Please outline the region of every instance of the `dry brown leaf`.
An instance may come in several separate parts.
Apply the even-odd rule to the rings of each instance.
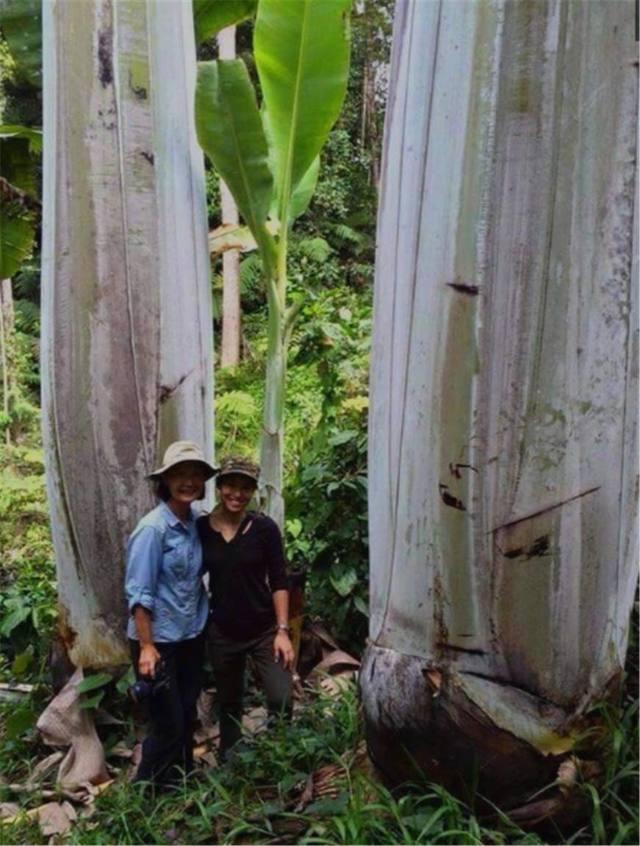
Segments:
[[[26,785],[31,786],[43,781],[47,775],[51,772],[64,757],[64,753],[57,751],[44,758],[44,759],[36,765],[27,780]]]
[[[57,780],[63,788],[73,789],[86,781],[97,783],[108,778],[103,749],[91,717],[87,710],[79,708],[80,696],[77,691],[77,686],[84,676],[79,668],[60,692],[49,704],[38,720],[37,726],[45,743],[51,746],[71,747],[60,764]]]
[[[109,753],[110,756],[126,759],[130,759],[133,754],[133,750],[125,745],[127,744],[121,742],[117,742],[111,749]]]
[[[578,775],[578,769],[575,758],[571,757],[560,763],[557,773],[557,780],[560,790],[564,792],[573,789],[576,783]]]
[[[219,729],[218,725],[213,726],[201,727],[196,730],[194,734],[194,740],[196,744],[201,744],[215,741],[219,736]]]
[[[310,681],[318,675],[324,674],[335,675],[340,673],[345,670],[352,672],[360,668],[360,662],[347,653],[339,649],[331,652],[318,664],[314,668],[311,672],[308,677]]]
[[[197,717],[200,724],[198,731],[205,731],[213,728],[215,724],[212,718],[213,708],[216,697],[215,689],[208,688],[201,691],[200,695],[197,702]]]
[[[242,724],[244,729],[249,732],[254,733],[263,730],[266,726],[268,717],[266,709],[263,707],[255,707],[243,716]]]
[[[197,759],[205,764],[209,768],[216,768],[218,765],[218,760],[214,751],[209,750],[200,754]]]
[[[323,625],[318,622],[314,622],[305,627],[305,632],[317,638],[321,643],[324,649],[330,651],[339,650],[339,646]]]
[[[331,697],[336,698],[342,694],[349,686],[353,678],[353,674],[340,674],[339,676],[331,677],[328,676],[321,679],[317,682],[317,686],[326,694]],[[331,712],[329,710],[327,716]]]
[[[62,805],[56,802],[51,802],[34,809],[33,817],[36,817],[42,833],[45,837],[60,834],[66,834],[71,828],[72,819]],[[75,819],[75,812],[72,808],[73,814],[73,819]],[[69,807],[69,803],[64,803]]]
[[[75,821],[77,818],[77,813],[73,805],[68,801],[62,801],[61,806],[71,821]]]
[[[20,807],[17,803],[9,802],[0,802],[0,819],[4,820],[7,818],[16,817],[20,811]]]
[[[307,805],[313,801],[314,793],[314,783],[313,772],[307,778],[303,791],[294,809],[294,813],[301,813]]]

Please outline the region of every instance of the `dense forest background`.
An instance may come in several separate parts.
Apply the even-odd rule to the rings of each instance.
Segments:
[[[358,656],[364,646],[368,622],[367,459],[368,384],[377,203],[394,0],[362,0],[353,6],[351,76],[344,109],[323,153],[318,187],[308,210],[297,223],[290,253],[290,291],[307,295],[290,347],[286,413],[285,494],[286,506],[285,540],[290,565],[307,572],[306,615],[321,620],[342,648]],[[318,694],[300,709],[295,725],[278,735],[260,736],[241,753],[232,769],[209,774],[209,779],[149,804],[147,798],[121,782],[107,792],[64,841],[81,843],[190,842],[450,843],[637,842],[637,626],[633,627],[624,710],[610,714],[613,742],[598,792],[589,785],[590,822],[574,832],[525,833],[498,812],[489,820],[477,816],[473,796],[465,803],[417,779],[417,789],[399,798],[372,778],[363,746],[357,695],[353,685],[345,685],[339,696]],[[37,135],[23,139],[21,154],[34,179],[25,213],[33,227],[33,241],[18,272],[2,284],[0,380],[0,685],[24,685],[24,693],[0,700],[0,803],[35,804],[43,798],[24,788],[37,763],[49,754],[33,728],[55,685],[56,580],[45,490],[39,402],[41,145]],[[222,258],[212,259],[211,290],[215,327],[215,456],[236,452],[257,457],[264,389],[267,307],[257,252],[245,252],[240,261],[242,324],[240,365],[221,368]],[[0,38],[0,125],[42,127],[41,72],[37,50],[25,69],[7,39]],[[135,743],[136,731],[124,697],[127,676],[116,683],[99,676],[84,703],[95,716],[112,773],[124,768],[122,749]],[[42,842],[37,822],[24,818],[0,830],[1,842]],[[222,224],[219,178],[207,169],[207,198],[210,231]],[[251,51],[252,25],[246,22],[237,29],[237,50],[258,85]],[[0,140],[0,177],[9,164],[9,147]],[[218,55],[214,38],[200,48],[200,59]]]

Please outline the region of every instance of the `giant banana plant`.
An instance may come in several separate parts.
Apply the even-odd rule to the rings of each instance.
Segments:
[[[127,535],[154,500],[144,479],[169,441],[184,438],[196,440],[212,458],[212,348],[206,211],[202,154],[195,137],[192,96],[196,72],[191,4],[176,0],[86,0],[80,3],[49,0],[43,5],[44,87],[44,193],[42,263],[42,406],[48,491],[65,641],[76,666],[111,664],[126,656],[124,639],[123,554]]]
[[[321,150],[340,112],[346,91],[349,62],[348,11],[352,0],[305,0],[283,3],[278,0],[258,0],[254,34],[254,54],[263,97],[261,108],[243,60],[206,62],[200,65],[196,95],[196,125],[201,145],[232,192],[242,216],[254,238],[262,257],[268,302],[268,344],[265,401],[261,453],[261,487],[267,512],[282,525],[283,519],[282,479],[285,389],[288,341],[301,301],[290,303],[287,297],[287,261],[289,228],[308,206],[316,184]],[[231,3],[200,3],[200,28],[211,35],[216,26],[235,22],[222,13]],[[207,7],[222,15],[219,20],[205,28]],[[244,17],[251,4],[237,3],[238,14]]]
[[[370,639],[360,676],[369,750],[390,781],[413,780],[418,773],[499,803],[523,823],[575,812],[576,782],[596,770],[579,759],[590,754],[588,728],[622,679],[637,572],[637,381],[638,319],[634,237],[637,95],[632,2],[605,3],[561,2],[518,3],[400,0],[396,8],[376,265],[369,446],[371,585]]]

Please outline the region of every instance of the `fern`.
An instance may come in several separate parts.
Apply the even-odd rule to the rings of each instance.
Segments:
[[[259,253],[254,252],[243,258],[240,264],[240,275],[241,291],[244,293],[252,290],[261,283],[262,267],[261,259]]]
[[[246,392],[237,390],[227,392],[218,397],[216,403],[216,411],[221,424],[225,419],[234,418],[233,423],[237,424],[244,420],[249,420],[258,414],[258,410],[256,402],[253,396]]]
[[[331,224],[331,230],[339,245],[344,246],[349,245],[355,248],[356,255],[361,253],[372,246],[372,238],[367,234],[359,231],[344,223]]]
[[[25,263],[21,269],[15,276],[13,280],[13,284],[14,294],[17,299],[26,299],[35,303],[39,300],[40,292],[40,270],[39,266],[31,263]]]
[[[39,333],[40,319],[40,307],[35,303],[26,299],[19,299],[14,301],[16,328],[21,332],[32,335]]]
[[[331,247],[327,241],[320,237],[314,237],[300,240],[298,246],[303,255],[318,263],[324,263],[329,257],[332,251]]]

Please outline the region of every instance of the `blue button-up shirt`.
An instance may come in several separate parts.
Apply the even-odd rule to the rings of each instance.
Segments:
[[[141,519],[128,541],[125,591],[130,612],[138,604],[151,612],[153,640],[157,642],[174,642],[196,637],[204,628],[208,614],[208,601],[202,579],[202,552],[193,514],[183,523],[164,502]],[[138,639],[132,615],[128,623],[127,634],[129,638]]]

